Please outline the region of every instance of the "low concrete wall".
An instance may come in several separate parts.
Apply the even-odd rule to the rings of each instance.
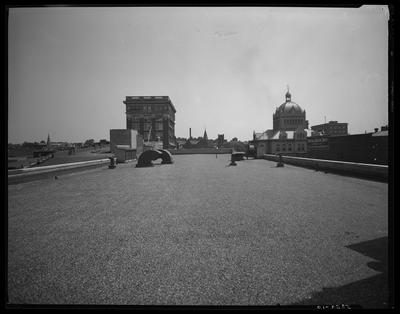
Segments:
[[[346,174],[384,181],[388,180],[388,165],[380,165],[359,163],[328,160],[305,158],[300,157],[282,156],[283,162],[288,164],[324,171],[328,171],[334,173]],[[279,158],[275,155],[265,154],[262,158],[273,161],[277,162]]]
[[[52,177],[56,175],[64,174],[92,168],[100,167],[106,165],[110,163],[110,159],[98,159],[100,160],[95,160],[80,162],[70,163],[55,165],[21,169],[11,170],[8,171],[8,184],[14,184],[48,178]]]
[[[177,149],[179,150],[174,149],[170,149],[167,151],[170,151],[172,155],[187,154],[230,154],[232,150],[231,148],[222,148],[218,149],[212,148],[195,148],[187,149],[189,148],[185,148],[181,149]]]

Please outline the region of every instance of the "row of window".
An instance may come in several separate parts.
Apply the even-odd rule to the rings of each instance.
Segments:
[[[141,129],[140,128],[140,124],[136,122],[130,123],[128,121],[128,125],[130,125],[130,128],[137,130]],[[144,131],[149,131],[151,127],[152,129],[152,124],[148,123],[144,123],[143,126]],[[163,124],[161,123],[156,123],[155,125],[155,129],[158,131],[162,131],[163,129]]]
[[[154,136],[161,141],[163,140],[163,132],[157,132],[153,133],[152,131],[152,135],[156,135]],[[149,132],[144,132],[143,136],[145,140],[146,142],[149,137]]]
[[[346,128],[346,125],[333,125],[335,126],[330,125],[325,127],[328,127],[326,128],[337,129],[341,129]]]
[[[127,117],[128,121],[138,122],[136,123],[139,123],[142,119],[144,123],[149,123],[153,121],[154,120],[161,123],[163,120],[163,118],[157,118],[145,117],[129,116]]]
[[[135,112],[142,111],[146,113],[155,112],[163,112],[168,110],[168,106],[166,105],[135,105],[128,107],[133,111],[137,111]]]
[[[326,126],[316,127],[312,127],[312,129],[315,129],[317,131],[321,131],[326,130],[324,131],[341,130],[346,130],[347,128],[347,126],[345,125],[338,125],[336,126]]]
[[[134,119],[128,118],[127,120],[127,124],[132,127],[130,128],[136,129],[138,130],[140,126],[140,122],[138,119]],[[163,124],[162,120],[159,120],[155,122],[155,128],[158,130],[163,130]],[[143,124],[144,128],[144,130],[149,130],[152,125],[152,122],[148,120],[145,120]]]
[[[286,144],[282,144],[282,151],[285,152],[287,148],[287,151],[291,152],[292,150],[292,144],[287,144],[287,146],[286,148]],[[305,144],[303,143],[298,143],[297,146],[297,151],[305,151]],[[277,152],[281,151],[281,146],[280,144],[276,144],[276,150]],[[295,146],[294,144],[293,147]]]
[[[140,124],[136,122],[132,122],[128,121],[128,128],[140,131]],[[163,124],[161,123],[156,123],[155,126],[155,130],[152,130],[156,132],[159,131],[164,131]],[[152,124],[150,123],[144,123],[143,126],[143,131],[146,132],[150,131],[151,127],[152,129]],[[169,124],[169,129],[170,133],[174,134],[174,127],[170,125]]]
[[[296,125],[303,124],[303,120],[301,119],[285,119],[283,120],[284,124],[292,125]]]
[[[330,133],[346,133],[346,130],[329,130]]]
[[[305,133],[294,133],[294,138],[297,139],[305,139],[306,135]],[[283,133],[280,133],[279,138],[279,139],[283,140],[281,139],[287,139],[287,134]]]
[[[305,139],[306,135],[305,133],[295,133],[294,136],[295,138],[300,139]]]

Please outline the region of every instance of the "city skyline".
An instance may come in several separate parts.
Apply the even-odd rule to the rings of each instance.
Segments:
[[[17,143],[46,140],[48,133],[54,141],[81,142],[90,138],[109,139],[109,129],[126,128],[124,101],[125,96],[169,96],[177,110],[175,136],[187,138],[191,127],[193,137],[202,136],[206,127],[209,138],[215,139],[221,133],[229,140],[236,136],[241,141],[251,140],[253,131],[262,132],[272,128],[272,113],[284,102],[288,84],[293,100],[304,109],[310,126],[332,121],[349,123],[349,134],[369,132],[388,124],[388,10],[386,6],[365,6],[360,8],[320,8],[228,7],[214,8],[100,7],[96,8],[72,7],[13,8],[9,10],[8,66],[9,93],[8,114],[8,142]]]

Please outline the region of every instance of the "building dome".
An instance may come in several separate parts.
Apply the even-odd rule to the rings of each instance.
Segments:
[[[291,101],[291,95],[289,91],[289,86],[286,94],[285,95],[286,101],[278,107],[277,112],[284,113],[290,113],[299,114],[303,113],[303,111],[301,107],[298,104]]]
[[[296,103],[291,100],[291,95],[288,87],[288,91],[285,95],[286,101],[278,107],[273,115],[273,130],[278,131],[278,130],[283,131],[281,130],[293,131],[300,127],[301,129],[308,128],[308,123],[306,119],[306,112]]]
[[[283,113],[299,113],[299,114],[303,112],[302,108],[296,103],[295,103],[291,101],[287,101],[279,106],[277,111]]]

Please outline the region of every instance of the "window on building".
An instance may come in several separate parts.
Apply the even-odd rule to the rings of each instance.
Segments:
[[[291,144],[288,144],[288,151],[292,151],[292,147]]]
[[[155,136],[161,139],[163,138],[163,132],[156,132],[155,134],[157,135]]]
[[[280,151],[280,144],[276,144],[276,151]]]
[[[151,126],[151,123],[145,122],[144,125],[144,131],[149,131]]]
[[[286,151],[286,144],[282,144],[282,151]]]
[[[156,124],[156,130],[163,130],[163,125],[162,121],[157,121]]]

